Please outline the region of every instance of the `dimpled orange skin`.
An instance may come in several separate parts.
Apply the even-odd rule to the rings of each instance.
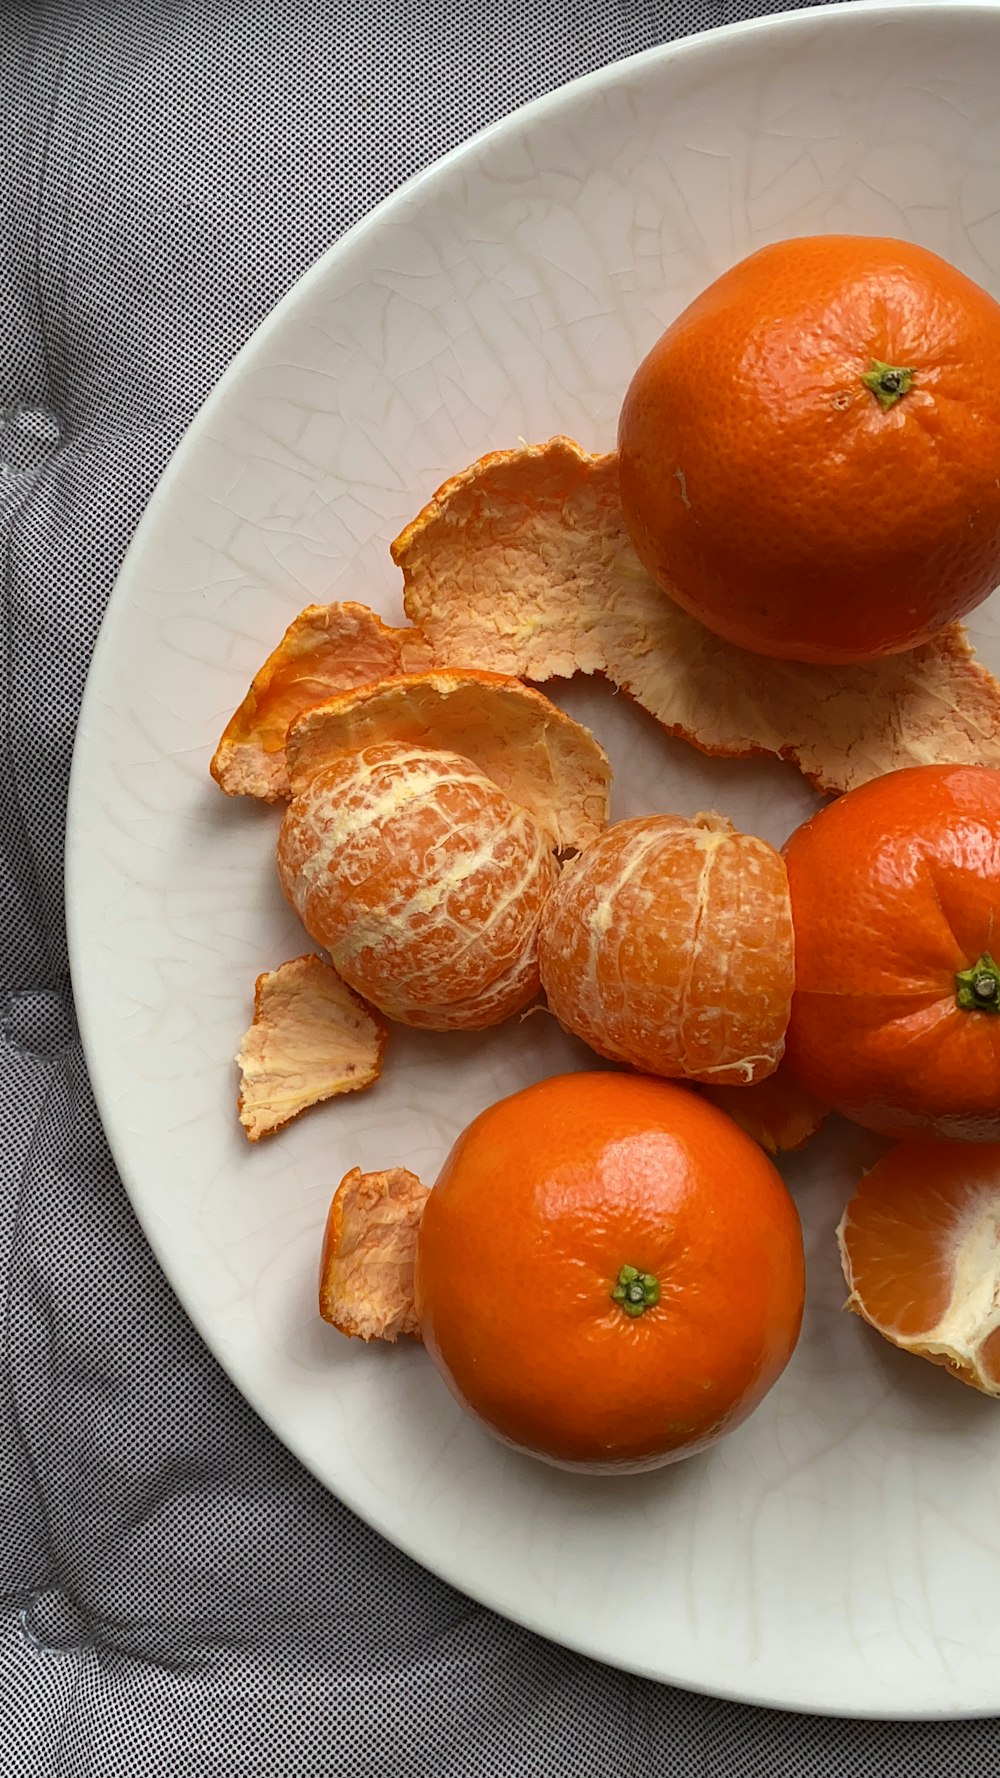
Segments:
[[[539,941],[540,970],[550,1009],[563,1026],[604,1056],[654,1074],[721,1085],[748,1085],[772,1075],[782,1056],[794,979],[792,922],[785,867],[779,854],[762,839],[738,833],[724,817],[705,813],[694,818],[655,816],[622,821],[605,830],[563,873],[542,914]]]
[[[417,1248],[416,1303],[424,1343],[457,1400],[506,1443],[560,1466],[606,1472],[654,1468],[704,1448],[746,1419],[777,1380],[795,1348],[802,1316],[804,1271],[801,1229],[795,1205],[772,1163],[726,1116],[685,1088],[649,1078],[606,1072],[554,1076],[488,1108],[459,1137],[424,1208]],[[659,1280],[660,1300],[632,1319],[611,1295],[624,1264]]]
[[[465,757],[442,750],[391,741],[339,754],[322,767],[288,806],[279,835],[276,860],[285,893],[311,936],[328,950],[334,966],[353,989],[398,1022],[430,1029],[480,1029],[499,1022],[532,1001],[538,992],[537,931],[540,912],[558,874],[549,839],[532,818]]]
[[[1000,770],[983,767],[926,766],[882,776],[828,805],[792,835],[785,848],[796,940],[796,989],[786,1041],[786,1063],[808,1089],[855,1121],[887,1135],[923,1134],[979,1141],[1000,1141],[1000,1014],[956,1005],[956,979],[1000,943]]]
[[[678,604],[728,641],[763,654],[818,663],[855,662],[912,648],[981,603],[1000,578],[1000,304],[955,268],[923,248],[894,240],[832,235],[781,242],[761,249],[715,280],[670,326],[639,367],[624,399],[618,438],[622,506],[633,543],[645,566]],[[877,362],[913,372],[912,387],[887,410],[860,378]]]

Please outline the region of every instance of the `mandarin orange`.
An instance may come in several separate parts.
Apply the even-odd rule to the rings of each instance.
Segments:
[[[423,1209],[417,1243],[415,1303],[424,1343],[458,1401],[504,1441],[560,1466],[601,1471],[653,1468],[702,1449],[746,1419],[776,1381],[796,1346],[803,1306],[804,1268],[801,1229],[794,1203],[772,1163],[730,1119],[691,1091],[659,1080],[609,1072],[555,1076],[492,1105],[457,1140]]]
[[[1000,304],[960,271],[923,247],[896,240],[830,235],[779,242],[759,250],[718,278],[669,327],[637,370],[625,398],[619,425],[620,496],[632,541],[644,565],[673,599],[722,638],[763,654],[809,662],[856,662],[912,648],[979,604],[1000,580],[1000,480],[996,472],[1000,419]]]
[[[661,1076],[727,1084],[750,1084],[772,1073],[782,1056],[794,974],[791,914],[785,869],[779,854],[763,840],[738,833],[722,816],[703,814],[696,817],[654,816],[617,822],[565,869],[543,912],[539,937],[540,970],[550,1009],[562,1025],[603,1056]]]
[[[791,836],[785,848],[795,933],[796,984],[787,1036],[787,1063],[807,1089],[850,1118],[886,1135],[929,1134],[982,1141],[1000,1140],[1000,966],[993,959],[1000,899],[1000,770],[983,767],[922,766],[877,778],[820,810]]]
[[[286,810],[278,840],[278,869],[285,892],[312,937],[327,949],[341,977],[368,1001],[401,1023],[435,1029],[470,1029],[496,1024],[531,1001],[538,992],[537,931],[540,912],[558,874],[549,838],[528,813],[461,755],[413,744],[387,742],[337,754],[314,773]]]

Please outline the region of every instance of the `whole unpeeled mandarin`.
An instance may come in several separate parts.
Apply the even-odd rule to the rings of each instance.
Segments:
[[[759,653],[802,661],[855,662],[912,648],[979,604],[1000,580],[1000,304],[943,258],[909,242],[831,234],[780,242],[761,249],[719,277],[670,325],[634,374],[621,411],[618,437],[621,501],[632,541],[644,565],[674,600],[719,636]]]
[[[457,1400],[505,1442],[560,1466],[608,1472],[654,1468],[704,1448],[745,1420],[777,1380],[795,1348],[803,1309],[804,1269],[801,1227],[793,1201],[771,1161],[730,1119],[690,1090],[655,1079],[609,1072],[552,1077],[488,1108],[459,1136],[423,1209],[417,1243],[416,1306],[424,1343]]]
[[[993,1142],[1000,1140],[1000,966],[994,958],[1000,897],[1000,770],[985,767],[923,766],[884,775],[827,805],[792,834],[785,847],[796,942],[796,984],[787,1036],[787,1064],[810,1091],[848,1117],[888,1136],[930,1135]]]

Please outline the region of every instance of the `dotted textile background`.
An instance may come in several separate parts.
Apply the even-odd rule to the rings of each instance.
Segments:
[[[0,17],[0,1103],[0,1778],[134,1778],[170,1772],[181,1778],[481,1778],[957,1778],[1000,1771],[1000,1734],[993,1724],[905,1726],[821,1722],[733,1706],[638,1682],[546,1644],[470,1603],[381,1542],[304,1474],[258,1421],[202,1347],[148,1253],[113,1169],[93,1106],[72,1018],[62,910],[62,834],[72,736],[89,656],[119,561],[170,450],[231,356],[279,296],[333,239],[401,180],[477,128],[565,80],[668,38],[770,9],[701,0],[51,0],[3,0]]]

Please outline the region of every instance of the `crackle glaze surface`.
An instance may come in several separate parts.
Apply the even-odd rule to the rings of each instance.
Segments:
[[[707,281],[750,248],[794,232],[845,230],[915,237],[1000,291],[998,13],[989,7],[856,7],[761,22],[656,52],[581,82],[475,141],[388,202],[315,268],[248,345],[186,438],[147,513],[123,570],[96,655],[75,755],[70,824],[69,905],[76,991],[99,1103],[122,1174],[156,1252],[204,1337],[261,1414],[330,1488],[417,1559],[499,1610],[592,1654],[682,1685],[794,1707],[897,1716],[1000,1709],[1000,1414],[994,1405],[887,1347],[846,1314],[833,1228],[871,1140],[839,1126],[786,1168],[807,1228],[810,1303],[802,1344],[784,1379],[750,1423],[711,1454],[649,1477],[581,1480],[506,1453],[463,1418],[418,1348],[369,1349],[339,1338],[315,1313],[316,1265],[329,1192],[348,1168],[410,1167],[430,1181],[458,1129],[491,1099],[588,1057],[541,1017],[471,1037],[394,1032],[383,1080],[372,1092],[318,1110],[254,1151],[236,1122],[234,1054],[250,1014],[254,976],[305,949],[272,864],[277,811],[223,798],[207,775],[212,747],[260,661],[305,602],[349,596],[400,619],[399,584],[386,545],[444,477],[488,450],[565,431],[591,450],[610,446],[629,371],[666,322]],[[816,803],[790,766],[703,760],[603,688],[572,688],[562,701],[591,724],[613,757],[616,815],[715,808],[777,843]],[[971,625],[985,660],[1000,669],[997,599]]]

